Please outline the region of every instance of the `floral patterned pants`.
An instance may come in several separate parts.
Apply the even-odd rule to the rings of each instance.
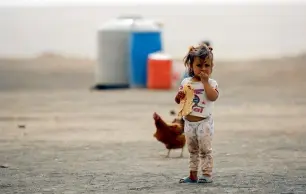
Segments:
[[[214,130],[214,126],[213,119],[210,117],[198,122],[191,122],[187,120],[185,120],[184,132],[186,138],[186,142],[188,146],[188,150],[190,155],[189,164],[190,171],[198,171],[199,164],[203,175],[210,176],[212,176],[213,161],[212,152],[212,147],[211,143]]]

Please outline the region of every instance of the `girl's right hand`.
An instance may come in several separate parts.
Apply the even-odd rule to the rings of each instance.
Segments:
[[[185,93],[183,91],[179,91],[176,96],[175,98],[175,102],[178,104],[179,104],[181,100],[185,97]]]
[[[185,97],[185,93],[183,91],[179,91],[177,95],[177,98],[181,100]]]

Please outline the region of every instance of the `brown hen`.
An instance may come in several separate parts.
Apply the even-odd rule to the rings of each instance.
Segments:
[[[184,123],[182,119],[174,119],[171,124],[170,122],[169,124],[164,121],[157,113],[154,113],[153,116],[155,122],[156,130],[156,131],[153,136],[159,141],[163,143],[168,150],[168,153],[166,157],[169,157],[171,149],[182,149],[180,157],[183,157],[183,149],[185,145],[186,141],[184,133],[183,135],[184,129]]]

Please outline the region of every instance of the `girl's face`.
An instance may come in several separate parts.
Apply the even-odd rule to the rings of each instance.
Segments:
[[[197,56],[194,60],[193,64],[192,65],[192,69],[196,78],[197,76],[199,79],[199,75],[202,71],[210,76],[212,72],[212,62],[210,58],[208,57],[204,60],[202,60],[198,57]]]

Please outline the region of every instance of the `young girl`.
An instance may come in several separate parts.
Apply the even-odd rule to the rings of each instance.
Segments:
[[[203,41],[199,44],[205,44],[209,47],[208,48],[212,50],[212,49],[210,41]],[[183,74],[181,80],[185,78],[189,77],[189,72],[185,71],[187,72],[183,72],[185,73]]]
[[[185,122],[184,129],[188,150],[190,154],[189,165],[190,172],[189,176],[185,177],[180,180],[180,183],[212,183],[212,173],[213,163],[211,142],[214,129],[213,126],[212,112],[213,104],[218,98],[219,94],[218,89],[218,85],[216,81],[210,78],[213,68],[213,59],[212,48],[204,44],[202,44],[197,47],[191,47],[188,53],[184,59],[185,65],[188,68],[190,77],[186,78],[182,81],[178,92],[175,98],[176,103],[180,104],[180,100],[185,96],[182,90],[184,85],[188,83],[194,88],[195,95],[193,101],[194,105],[191,113],[183,118]],[[198,178],[198,171],[199,161],[200,163],[201,174]]]

